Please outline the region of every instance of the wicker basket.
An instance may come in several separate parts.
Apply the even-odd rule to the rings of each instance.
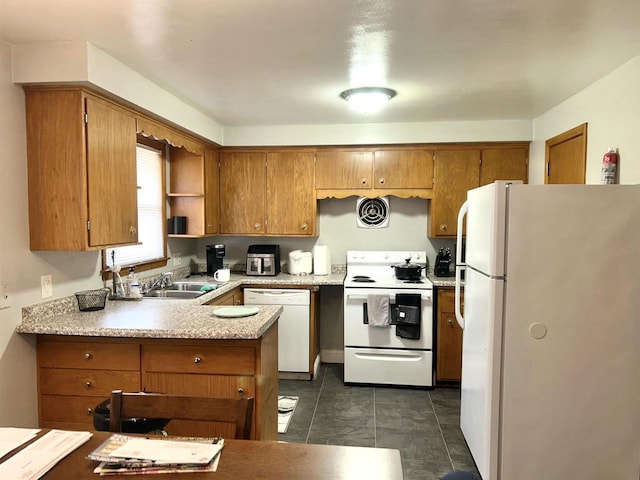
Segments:
[[[109,292],[109,289],[105,288],[104,289],[88,290],[75,293],[80,311],[94,311],[104,309],[107,296]]]

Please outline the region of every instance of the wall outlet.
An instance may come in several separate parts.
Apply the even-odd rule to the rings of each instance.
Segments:
[[[53,275],[50,274],[46,275],[42,275],[41,278],[41,298],[46,298],[51,297],[53,293],[52,288],[52,276]]]
[[[181,253],[174,253],[172,254],[173,266],[180,266],[181,264]]]

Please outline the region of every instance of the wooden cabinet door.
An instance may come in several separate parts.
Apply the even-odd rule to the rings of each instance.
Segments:
[[[273,235],[298,235],[311,236],[315,235],[316,215],[316,203],[314,187],[314,154],[310,152],[268,152],[267,157],[267,233]]]
[[[436,380],[447,382],[453,381],[458,383],[461,379],[462,361],[462,339],[463,331],[460,327],[455,317],[454,299],[454,288],[448,288],[442,289],[438,288],[437,339]]]
[[[265,222],[266,182],[266,154],[262,152],[221,152],[220,157],[220,204],[219,202],[220,234],[266,234]]]
[[[431,224],[430,237],[448,237],[455,236],[457,231],[457,221],[458,211],[466,199],[467,191],[479,186],[480,170],[480,149],[475,149],[461,150],[438,151],[435,158],[434,173],[435,180],[433,198],[431,206]]]
[[[251,347],[216,347],[204,345],[158,345],[151,344],[143,346],[142,383],[145,391],[179,395],[221,397],[234,397],[241,395],[256,397],[255,370],[255,350]],[[167,432],[174,435],[205,436],[224,435],[229,436],[232,432],[224,430],[230,426],[213,422],[172,421],[166,428]],[[257,419],[259,415],[257,406],[254,410],[252,430],[252,438],[258,438],[259,429]]]
[[[365,189],[372,188],[372,178],[373,152],[369,151],[318,151],[316,154],[316,174],[315,189]]]
[[[136,139],[136,123],[133,114],[108,103],[89,96],[86,101],[87,124],[86,128],[87,142],[87,170],[88,218],[90,222],[89,235],[89,245],[93,247],[100,246],[110,246],[137,242],[138,215],[137,210]],[[72,175],[77,172],[67,172]]]
[[[373,184],[373,188],[383,189],[408,189],[412,188],[421,189],[430,189],[433,185],[433,150],[420,150],[376,150],[374,153]]]
[[[528,176],[528,148],[518,147],[519,148],[489,149],[483,149],[480,177],[480,186],[492,183],[498,180],[520,180],[527,184]]]
[[[205,149],[205,163],[204,167],[205,183],[205,234],[210,235],[218,233],[219,220],[218,216],[219,196],[219,180],[218,151],[211,149]]]

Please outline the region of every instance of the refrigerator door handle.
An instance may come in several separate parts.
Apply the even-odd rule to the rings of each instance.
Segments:
[[[468,201],[465,201],[461,207],[458,215],[456,241],[457,245],[456,252],[455,284],[455,313],[456,319],[461,328],[464,329],[465,323],[464,317],[462,316],[461,309],[461,274],[466,269],[466,265],[462,261],[462,243],[463,221],[468,211]]]

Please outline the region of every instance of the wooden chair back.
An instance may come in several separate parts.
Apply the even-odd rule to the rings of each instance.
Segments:
[[[254,401],[254,397],[238,398],[224,398],[183,396],[164,394],[139,392],[135,393],[126,393],[121,390],[114,390],[111,395],[110,402],[110,424],[109,431],[114,432],[122,432],[122,419],[135,417],[142,418],[159,418],[217,422],[235,424],[235,439],[250,439]]]

